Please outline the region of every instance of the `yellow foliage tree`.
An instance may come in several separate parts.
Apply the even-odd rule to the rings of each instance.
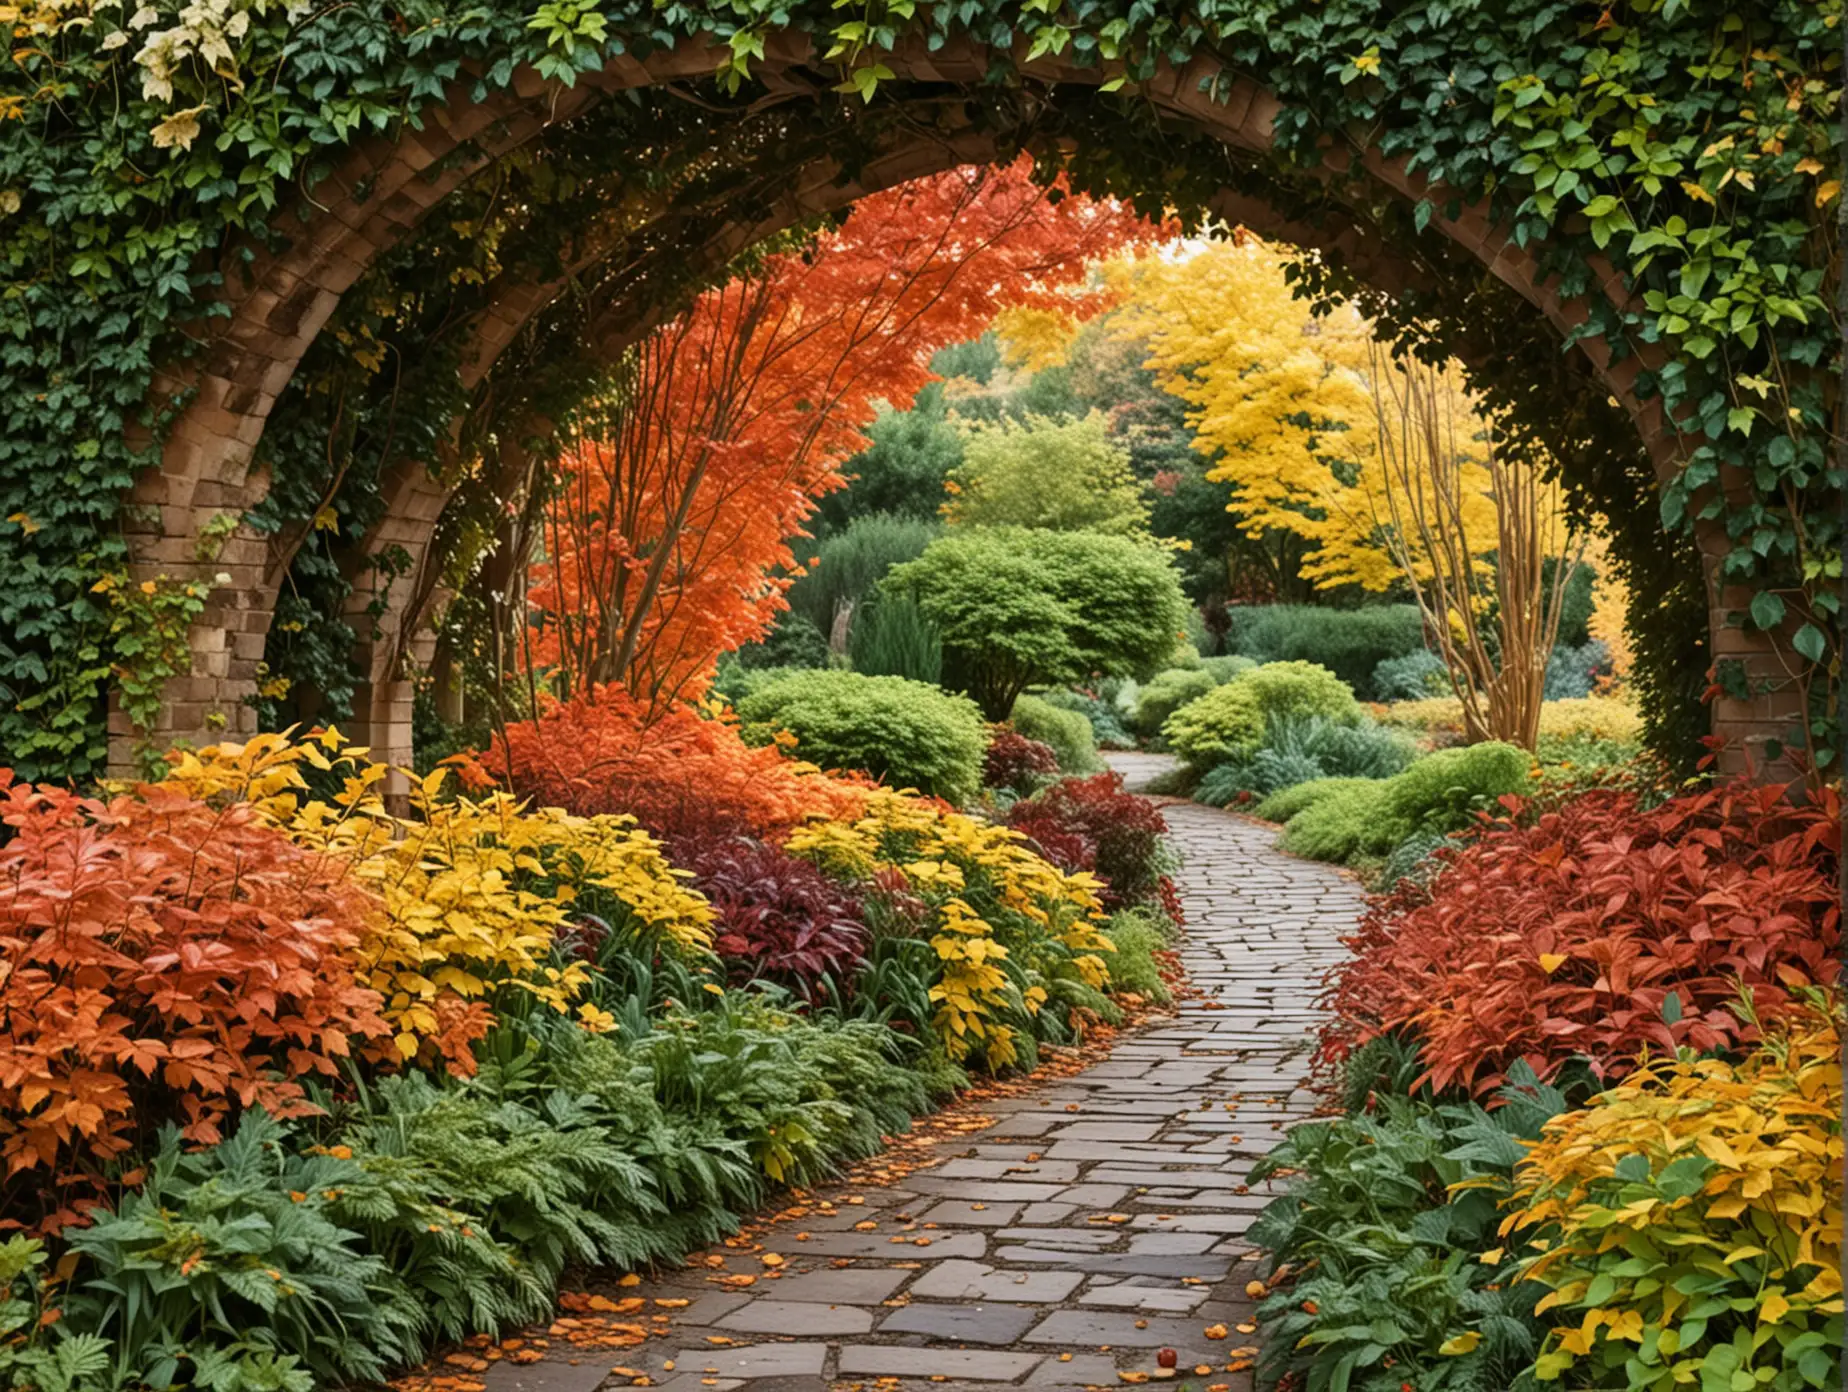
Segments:
[[[1580,542],[1569,534],[1560,489],[1544,480],[1544,461],[1513,455],[1498,440],[1499,430],[1465,388],[1459,367],[1402,361],[1381,350],[1366,319],[1346,305],[1320,315],[1295,296],[1284,269],[1300,254],[1242,235],[1193,250],[1120,263],[1113,272],[1125,299],[1113,326],[1150,344],[1147,363],[1164,389],[1190,403],[1196,447],[1216,458],[1207,477],[1230,484],[1229,505],[1253,538],[1287,530],[1313,545],[1302,572],[1323,588],[1354,585],[1378,592],[1403,583],[1424,612],[1429,637],[1445,658],[1471,739],[1503,739],[1533,748],[1546,666]],[[1566,557],[1547,580],[1544,561]]]

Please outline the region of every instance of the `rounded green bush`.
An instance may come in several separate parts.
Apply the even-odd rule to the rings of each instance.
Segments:
[[[1059,707],[1040,697],[1022,696],[1016,699],[1009,719],[1013,727],[1021,735],[1051,746],[1058,758],[1060,769],[1067,773],[1082,774],[1099,772],[1104,766],[1097,754],[1095,732],[1091,720],[1083,713]]]
[[[1248,756],[1261,744],[1265,731],[1265,715],[1259,694],[1248,685],[1252,673],[1209,691],[1175,711],[1161,726],[1162,736],[1174,752],[1191,768],[1203,770],[1219,763]]]
[[[1201,668],[1213,677],[1216,684],[1223,684],[1247,672],[1254,670],[1259,665],[1251,658],[1239,655],[1224,655],[1201,659]]]
[[[1286,851],[1309,859],[1348,865],[1363,857],[1386,855],[1401,838],[1391,829],[1396,825],[1385,811],[1386,783],[1368,780],[1352,780],[1349,786],[1326,793],[1290,818],[1278,844]],[[1322,783],[1350,780],[1317,780]],[[1316,787],[1313,783],[1297,787]]]
[[[1261,800],[1251,811],[1254,816],[1274,823],[1288,823],[1300,813],[1325,800],[1344,796],[1358,787],[1364,797],[1367,790],[1378,789],[1379,781],[1361,777],[1326,777],[1312,780],[1285,787]]]
[[[737,705],[746,738],[765,743],[780,730],[795,735],[797,756],[825,767],[866,770],[895,786],[911,787],[956,803],[970,798],[978,790],[987,737],[986,725],[975,703],[926,684],[889,676],[870,676],[844,671],[797,672],[751,691]]]
[[[1137,732],[1147,737],[1155,735],[1174,712],[1215,688],[1220,682],[1209,672],[1201,668],[1173,667],[1158,673],[1138,690],[1132,723]]]
[[[1386,782],[1388,815],[1403,828],[1393,844],[1417,830],[1452,830],[1466,824],[1472,811],[1504,795],[1528,790],[1533,756],[1516,746],[1499,741],[1442,750],[1420,759]]]
[[[1362,712],[1351,688],[1327,668],[1305,661],[1281,661],[1259,666],[1234,678],[1230,685],[1246,688],[1254,694],[1266,721],[1273,722],[1281,718],[1301,716],[1320,716],[1334,723],[1345,725],[1360,724]]]
[[[1290,816],[1279,844],[1287,851],[1312,859],[1350,864],[1358,859],[1386,857],[1405,840],[1421,832],[1444,833],[1465,827],[1474,813],[1503,795],[1527,791],[1532,757],[1514,745],[1492,742],[1433,753],[1387,780],[1320,780],[1348,785],[1329,791],[1315,784],[1300,785],[1259,806],[1260,816],[1288,809],[1287,798],[1305,788],[1316,789],[1315,800]]]

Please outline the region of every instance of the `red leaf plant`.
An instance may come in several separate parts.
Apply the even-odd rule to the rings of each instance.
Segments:
[[[1643,1051],[1731,1049],[1750,1042],[1757,1032],[1730,1007],[1748,990],[1761,1020],[1789,1014],[1805,987],[1827,984],[1838,974],[1840,798],[1832,792],[1801,808],[1783,801],[1781,789],[1733,784],[1673,799],[1646,811],[1632,791],[1597,789],[1531,820],[1521,803],[1464,848],[1443,852],[1448,863],[1426,888],[1408,884],[1375,900],[1348,945],[1354,955],[1332,973],[1326,1000],[1337,1017],[1324,1031],[1317,1057],[1330,1065],[1370,1038],[1394,1032],[1418,1039],[1429,1084],[1484,1095],[1500,1086],[1510,1065],[1524,1058],[1543,1079],[1579,1056],[1603,1079],[1629,1073]]]
[[[1112,771],[1081,779],[1068,779],[1054,784],[1033,798],[1015,804],[1008,813],[1008,824],[1028,836],[1051,862],[1068,871],[1089,871],[1105,882],[1101,897],[1107,911],[1137,904],[1157,904],[1177,923],[1182,921],[1181,906],[1171,878],[1166,819],[1152,800],[1125,791],[1121,775]]]
[[[193,1142],[214,1143],[232,1110],[259,1105],[282,1117],[313,1112],[299,1079],[332,1075],[355,1042],[388,1035],[377,994],[356,984],[349,958],[373,901],[347,877],[345,863],[301,849],[242,802],[218,810],[181,793],[153,788],[105,802],[19,781],[0,769],[0,816],[12,834],[0,850],[0,1146],[9,1174],[34,1169],[88,1172],[131,1149],[152,1128],[173,1121]]]
[[[1056,752],[1047,744],[1031,739],[1004,725],[992,727],[990,741],[984,755],[983,785],[990,788],[1005,788],[1024,796],[1046,780],[1056,777],[1060,771]]]
[[[829,976],[845,991],[864,956],[869,942],[862,904],[850,891],[825,876],[819,869],[774,847],[740,837],[676,841],[672,847],[675,863],[693,872],[693,884],[705,895],[718,915],[713,944],[737,984],[763,979],[789,987],[805,1000],[814,1000],[822,976]]]
[[[538,719],[511,724],[464,774],[471,784],[498,780],[542,806],[558,806],[576,814],[628,813],[650,830],[668,838],[748,833],[773,840],[812,815],[850,821],[863,813],[863,797],[852,783],[787,758],[779,748],[746,746],[729,715],[707,717],[687,706],[646,708],[618,687],[608,686],[550,705]]]

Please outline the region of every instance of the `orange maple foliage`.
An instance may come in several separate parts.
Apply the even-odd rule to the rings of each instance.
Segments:
[[[35,1168],[91,1170],[169,1121],[195,1142],[211,1143],[232,1108],[260,1105],[281,1117],[312,1112],[299,1078],[333,1074],[352,1041],[389,1037],[377,994],[356,984],[349,956],[375,903],[349,878],[345,863],[303,850],[242,802],[218,810],[186,794],[153,787],[105,803],[53,787],[21,783],[0,769],[0,818],[12,833],[0,851],[0,1150],[10,1174]]]
[[[931,380],[928,364],[936,349],[977,336],[1004,307],[1047,306],[1080,318],[1104,307],[1104,291],[1082,288],[1088,264],[1158,230],[1128,209],[1036,186],[1026,159],[1005,168],[955,170],[862,200],[843,224],[802,252],[770,255],[756,273],[704,294],[686,313],[644,342],[614,372],[602,403],[567,462],[544,528],[544,557],[530,571],[528,657],[553,671],[561,693],[620,682],[651,715],[704,690],[720,653],[764,635],[780,609],[797,562],[790,545],[821,495],[842,484],[839,465],[867,443],[862,431],[882,402],[903,407]]]
[[[746,746],[728,712],[705,716],[683,703],[653,713],[621,688],[611,685],[551,704],[538,720],[511,724],[477,763],[463,768],[472,783],[497,780],[538,803],[581,814],[628,813],[650,830],[667,837],[744,831],[771,840],[810,817],[851,820],[864,812],[864,791],[857,785],[785,756],[776,746]]]

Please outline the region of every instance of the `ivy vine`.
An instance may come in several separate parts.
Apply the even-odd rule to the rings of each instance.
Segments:
[[[439,460],[454,417],[482,409],[457,388],[458,349],[442,332],[468,297],[435,288],[488,282],[512,261],[535,272],[566,249],[560,234],[645,185],[638,148],[722,151],[721,124],[743,122],[761,96],[754,72],[780,29],[816,36],[817,109],[839,113],[922,99],[889,58],[902,42],[967,37],[992,49],[1111,67],[1103,89],[1046,97],[1012,62],[995,61],[975,109],[1028,94],[1079,133],[1090,185],[1167,206],[1225,182],[1312,204],[1330,200],[1395,237],[1433,247],[1433,219],[1484,203],[1589,312],[1579,331],[1660,364],[1638,380],[1684,432],[1685,466],[1654,500],[1671,532],[1710,522],[1726,533],[1715,582],[1753,597],[1732,621],[1772,637],[1813,716],[1789,738],[1822,764],[1835,758],[1829,695],[1840,674],[1841,490],[1830,411],[1837,344],[1835,271],[1841,0],[1623,0],[1611,3],[1324,0],[1312,7],[1271,0],[745,0],[408,3],[315,9],[282,0],[160,0],[131,9],[111,0],[30,0],[15,13],[13,56],[0,92],[0,378],[11,412],[0,461],[0,751],[28,775],[95,776],[106,756],[105,691],[144,717],[175,656],[122,626],[102,578],[127,575],[140,518],[127,505],[184,396],[162,390],[209,341],[224,267],[241,249],[283,243],[314,209],[313,189],[357,138],[417,126],[431,107],[507,87],[523,64],[564,85],[624,55],[711,34],[725,47],[711,81],[685,100],[603,104],[597,160],[565,134],[469,182],[401,253],[380,259],[303,366],[263,445],[276,488],[245,524],[269,531],[292,560],[300,604],[272,641],[271,664],[333,689],[343,634],[321,627],[319,656],[294,659],[361,566],[393,559],[349,555],[375,521],[379,460]],[[1163,64],[1204,54],[1268,87],[1282,103],[1271,157],[1240,161],[1164,126],[1139,91]],[[1366,144],[1452,191],[1450,207],[1399,206],[1357,171],[1330,179],[1328,149]],[[699,183],[684,164],[652,188],[667,201]],[[1459,293],[1436,319],[1439,336],[1463,332]],[[1631,293],[1621,306],[1600,293],[1613,268]],[[1743,673],[1720,666],[1715,680],[1738,691]],[[637,135],[609,140],[619,114]]]

